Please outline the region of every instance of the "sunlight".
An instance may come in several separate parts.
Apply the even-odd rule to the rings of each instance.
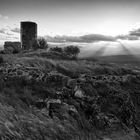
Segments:
[[[104,22],[101,27],[100,30],[101,34],[113,36],[124,34],[126,34],[130,31],[131,27],[128,23],[119,21],[112,20],[110,21]]]

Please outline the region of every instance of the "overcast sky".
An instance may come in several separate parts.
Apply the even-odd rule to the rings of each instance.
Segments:
[[[14,28],[19,27],[21,21],[34,21],[38,23],[38,29],[39,35],[45,35],[49,34],[53,35],[57,34],[64,35],[81,35],[89,33],[108,35],[114,36],[120,34],[125,34],[133,28],[140,28],[140,0],[0,0],[0,28],[4,29],[5,28]]]

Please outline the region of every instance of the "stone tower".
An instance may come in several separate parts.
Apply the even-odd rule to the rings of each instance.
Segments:
[[[21,27],[21,41],[22,49],[24,50],[28,50],[32,48],[33,48],[34,39],[35,41],[37,38],[37,24],[35,22],[31,22],[27,21],[28,22],[21,22],[20,29]]]

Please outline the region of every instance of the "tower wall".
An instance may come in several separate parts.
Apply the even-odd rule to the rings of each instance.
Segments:
[[[34,40],[38,39],[37,38],[37,24],[33,22],[21,22],[21,41],[22,49],[25,50],[32,49],[33,47]]]

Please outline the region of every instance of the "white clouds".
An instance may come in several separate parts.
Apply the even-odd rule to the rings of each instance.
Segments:
[[[2,17],[6,20],[10,18],[7,16]]]
[[[16,27],[10,30],[15,33],[20,33],[20,29]]]
[[[0,19],[8,20],[9,18],[10,17],[0,14]]]
[[[11,41],[17,41],[21,40],[19,39],[19,35],[18,31],[19,29],[15,27],[12,27],[14,28],[7,26],[3,26],[5,27],[1,27],[0,30],[0,42]]]

